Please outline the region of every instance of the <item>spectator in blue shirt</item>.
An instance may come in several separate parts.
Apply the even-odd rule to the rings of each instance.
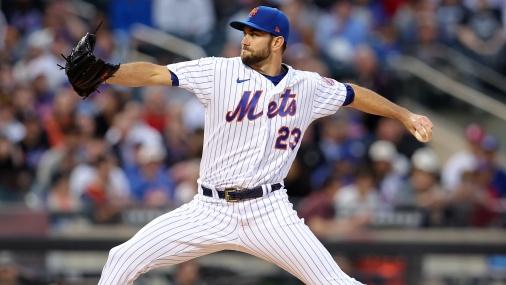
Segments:
[[[152,207],[159,207],[169,205],[174,201],[174,191],[175,185],[163,163],[166,153],[163,146],[154,144],[152,145],[142,145],[138,151],[137,156],[137,164],[127,170],[127,175],[129,178],[131,186],[132,195],[135,200],[145,205]]]

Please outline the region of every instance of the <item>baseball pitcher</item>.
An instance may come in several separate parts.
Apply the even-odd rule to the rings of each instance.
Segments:
[[[240,57],[232,58],[211,57],[164,66],[143,62],[137,62],[114,65],[104,62],[93,55],[94,34],[86,34],[68,57],[64,68],[72,85],[80,96],[86,97],[103,82],[130,87],[157,85],[178,86],[194,93],[205,107],[205,125],[203,154],[198,182],[198,193],[192,201],[151,221],[126,242],[111,249],[100,279],[100,285],[132,284],[140,274],[161,266],[172,265],[221,250],[235,250],[247,253],[278,265],[307,284],[362,284],[344,273],[321,243],[297,215],[289,201],[283,182],[295,157],[306,129],[316,119],[333,114],[342,106],[354,108],[364,112],[397,119],[420,141],[426,142],[431,139],[433,125],[427,117],[415,114],[368,89],[352,84],[344,84],[333,79],[323,77],[316,73],[297,70],[281,62],[289,32],[289,21],[284,13],[275,8],[260,6],[251,11],[247,20],[230,23],[231,27],[243,31],[242,47]]]

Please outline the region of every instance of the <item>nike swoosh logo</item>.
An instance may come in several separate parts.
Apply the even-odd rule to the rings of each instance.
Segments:
[[[249,81],[251,79],[242,79],[242,80],[238,78],[237,79],[237,83],[242,83],[246,81]]]

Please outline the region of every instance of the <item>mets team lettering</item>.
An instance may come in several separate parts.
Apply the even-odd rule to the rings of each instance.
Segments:
[[[296,94],[291,94],[291,90],[287,89],[281,96],[281,102],[278,109],[277,103],[274,101],[270,102],[268,106],[268,112],[267,114],[268,118],[272,118],[277,115],[279,114],[279,116],[283,117],[287,115],[294,116],[296,111],[296,99],[295,101]]]
[[[263,110],[255,114],[256,109],[258,100],[261,95],[262,95],[262,91],[256,91],[250,101],[251,91],[245,91],[243,94],[239,104],[235,107],[234,111],[227,112],[226,117],[226,122],[231,122],[237,119],[240,123],[246,114],[248,114],[248,120],[255,120],[263,114]],[[269,103],[268,108],[267,117],[272,118],[277,115],[283,117],[287,115],[294,116],[296,111],[296,101],[293,99],[297,96],[295,94],[291,94],[291,90],[287,89],[281,96],[281,102],[278,109],[278,103],[274,101]]]
[[[249,100],[251,91],[245,91],[239,103],[233,112],[229,111],[226,115],[226,121],[231,122],[237,118],[239,122],[243,119],[246,113],[248,114],[248,119],[251,121],[256,119],[262,115],[264,111],[254,114],[258,100],[262,93],[262,91],[257,91],[255,92],[251,101]]]

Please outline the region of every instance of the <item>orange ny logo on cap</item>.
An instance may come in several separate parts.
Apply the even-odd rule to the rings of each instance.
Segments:
[[[249,17],[252,17],[256,15],[258,11],[258,7],[254,8],[253,8],[249,14]]]

